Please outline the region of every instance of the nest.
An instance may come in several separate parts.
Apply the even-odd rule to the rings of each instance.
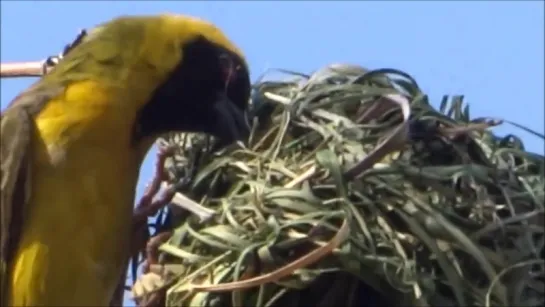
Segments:
[[[351,65],[331,65],[309,76],[287,72],[290,76],[274,80],[262,79],[255,85],[249,119],[252,131],[246,145],[236,144],[218,151],[213,150],[214,139],[200,134],[172,134],[159,141],[176,149],[165,165],[170,183],[179,192],[172,203],[156,220],[160,231],[171,230],[168,240],[159,247],[161,261],[151,269],[165,297],[161,304],[172,306],[386,306],[541,306],[544,302],[544,157],[526,151],[517,136],[497,137],[489,130],[503,121],[489,118],[471,119],[462,96],[444,97],[438,110],[432,106],[410,75],[391,69],[369,70]]]

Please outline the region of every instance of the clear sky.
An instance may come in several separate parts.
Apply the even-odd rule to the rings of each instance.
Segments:
[[[346,62],[359,64],[371,68],[396,68],[412,74],[437,106],[443,94],[464,94],[471,107],[472,116],[494,116],[513,120],[544,134],[544,1],[489,1],[423,2],[407,1],[361,2],[219,1],[135,1],[131,2],[113,1],[3,1],[1,3],[1,62],[38,60],[57,53],[70,42],[81,28],[88,28],[119,15],[173,12],[198,16],[216,23],[246,52],[254,79],[267,68],[284,68],[308,73],[331,62]],[[11,99],[31,83],[33,79],[1,80],[1,106],[5,107]],[[506,126],[496,130],[501,134],[513,133],[522,137],[528,150],[543,153],[543,141],[512,127]],[[138,190],[139,194],[151,175],[153,156],[148,156],[142,170]]]

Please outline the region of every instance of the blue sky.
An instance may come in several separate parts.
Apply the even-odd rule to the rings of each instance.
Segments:
[[[1,1],[1,62],[38,60],[57,53],[70,42],[81,28],[88,28],[119,15],[173,12],[199,16],[218,24],[246,52],[254,78],[268,68],[284,68],[296,71],[309,72],[333,62],[346,62],[360,64],[369,68],[396,68],[412,74],[437,106],[442,94],[464,94],[471,107],[472,116],[494,116],[513,120],[544,134],[544,5],[542,1],[519,1],[393,2],[330,2],[204,1],[200,2],[178,1],[96,2],[77,1]],[[5,107],[17,94],[31,83],[33,79],[1,80],[1,107]],[[513,133],[522,137],[528,150],[543,153],[543,141],[512,127],[506,126],[497,129],[499,134]],[[151,177],[153,156],[148,156],[142,170],[137,194]]]

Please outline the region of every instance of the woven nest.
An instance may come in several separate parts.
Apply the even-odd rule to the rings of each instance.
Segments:
[[[269,81],[262,79],[255,85],[249,122],[253,126],[247,145],[236,144],[216,152],[211,151],[214,140],[201,134],[173,134],[159,141],[176,149],[176,154],[167,160],[166,169],[179,194],[156,221],[161,231],[171,229],[173,234],[161,247],[160,265],[154,265],[155,291],[165,290],[163,304],[171,306],[367,306],[391,304],[409,306],[541,306],[544,302],[544,157],[527,152],[517,136],[497,137],[488,129],[504,122],[486,118],[471,119],[462,97],[444,98],[438,109],[434,108],[411,77],[399,71],[388,69],[370,71],[352,65],[331,65],[309,76],[285,72],[291,76]],[[144,290],[136,291],[142,301]]]

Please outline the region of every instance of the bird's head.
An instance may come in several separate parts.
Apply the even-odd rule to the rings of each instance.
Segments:
[[[248,66],[241,51],[214,25],[202,20],[182,15],[161,15],[152,17],[129,17],[117,19],[124,22],[127,28],[140,29],[141,35],[138,53],[139,65],[150,66],[155,78],[162,81],[152,90],[151,95],[138,111],[133,138],[137,141],[143,138],[155,137],[163,133],[172,131],[195,132],[203,132],[215,136],[225,143],[243,139],[247,135],[249,130],[245,114],[249,101],[251,86]]]

